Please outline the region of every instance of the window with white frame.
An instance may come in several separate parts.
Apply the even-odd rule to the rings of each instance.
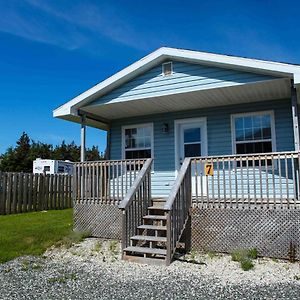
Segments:
[[[270,152],[275,151],[274,120],[272,112],[257,112],[255,113],[249,113],[243,114],[233,115],[233,145],[235,154],[267,153]]]
[[[125,159],[129,159],[150,158],[152,155],[152,137],[153,135],[152,124],[140,124],[142,125],[129,126],[123,127],[123,135],[124,155]]]

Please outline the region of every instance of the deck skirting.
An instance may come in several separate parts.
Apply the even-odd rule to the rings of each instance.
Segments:
[[[257,248],[259,255],[263,256],[288,259],[290,255],[291,247],[294,247],[296,251],[296,259],[300,259],[300,209],[263,209],[258,207],[257,209],[249,208],[240,209],[227,207],[226,209],[222,208],[191,208],[191,220],[192,234],[191,243],[192,249],[199,251],[212,251],[230,253],[239,249],[244,249]],[[121,239],[122,233],[122,212],[117,205],[101,204],[74,203],[74,230],[90,232],[91,236],[107,239]]]
[[[117,205],[103,204],[74,203],[74,230],[88,232],[91,236],[96,237],[107,239],[121,239],[122,233],[122,212]]]
[[[228,208],[224,209],[220,208],[194,208],[192,211],[192,248],[199,251],[212,251],[230,253],[235,250],[244,249],[257,248],[259,255],[263,256],[288,259],[293,248],[296,252],[296,258],[300,260],[300,210],[296,209],[244,209]]]

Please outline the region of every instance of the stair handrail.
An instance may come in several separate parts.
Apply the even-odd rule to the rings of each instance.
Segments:
[[[190,220],[190,211],[192,198],[191,187],[191,158],[185,158],[180,170],[175,181],[169,196],[163,208],[167,211],[167,256],[166,261],[167,265],[169,265],[175,253],[176,247],[182,236],[187,225]],[[190,243],[190,236],[186,236],[186,248]]]
[[[151,200],[151,174],[153,158],[148,158],[145,163],[135,179],[131,187],[128,191],[126,195],[119,205],[119,207],[122,211],[122,249],[125,249],[129,244],[130,238],[134,233],[139,225],[141,225],[143,216],[146,213]]]
[[[141,170],[140,170],[131,187],[128,191],[124,198],[120,203],[119,205],[119,209],[126,209],[130,204],[132,202],[136,191],[142,183],[143,180],[147,173],[151,168],[153,160],[154,159],[151,158],[147,159]]]

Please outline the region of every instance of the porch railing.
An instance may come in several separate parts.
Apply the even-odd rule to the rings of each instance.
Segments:
[[[130,243],[130,238],[136,234],[137,227],[142,224],[143,216],[146,215],[149,206],[151,202],[151,168],[153,159],[147,159],[135,180],[132,185],[130,189],[123,200],[119,205],[119,207],[122,211],[122,249],[125,249]]]
[[[190,217],[191,197],[191,162],[190,158],[186,158],[184,161],[176,180],[171,191],[170,195],[165,204],[164,208],[167,212],[167,256],[166,260],[168,266],[169,265],[175,253],[177,247],[177,243],[179,242],[188,222]]]
[[[193,206],[204,208],[234,207],[241,208],[252,207],[259,208],[295,208],[300,205],[299,176],[299,168],[300,156],[298,152],[279,152],[277,153],[239,155],[219,156],[192,158],[191,161]]]
[[[146,159],[139,159],[137,160],[117,160],[85,162],[75,163],[73,181],[74,188],[73,189],[73,198],[75,203],[111,204],[118,205],[128,192],[136,178],[146,161]]]

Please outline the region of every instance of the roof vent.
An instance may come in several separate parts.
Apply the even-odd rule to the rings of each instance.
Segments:
[[[172,62],[165,62],[167,63],[163,63],[162,66],[162,74],[163,76],[167,76],[172,75],[173,71],[173,66]]]

